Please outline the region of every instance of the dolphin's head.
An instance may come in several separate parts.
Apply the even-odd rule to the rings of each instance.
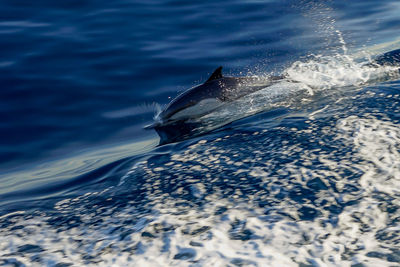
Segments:
[[[170,120],[175,114],[185,109],[195,105],[198,101],[190,96],[194,93],[189,93],[197,89],[200,86],[197,86],[187,91],[180,95],[179,95],[169,103],[165,109],[158,115],[158,118],[165,122],[166,121]]]

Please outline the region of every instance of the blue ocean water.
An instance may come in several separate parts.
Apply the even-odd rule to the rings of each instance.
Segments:
[[[399,229],[400,207],[400,79],[397,70],[389,67],[367,68],[369,61],[381,53],[400,48],[400,2],[393,0],[375,1],[317,1],[235,0],[230,2],[214,1],[123,0],[109,1],[44,1],[4,0],[0,5],[0,263],[6,266],[379,266],[397,266],[400,261]],[[185,140],[159,146],[159,137],[155,131],[144,129],[162,108],[181,92],[205,81],[217,66],[223,66],[225,75],[263,77],[285,73],[289,79],[238,100],[232,104],[201,118],[212,126]]]

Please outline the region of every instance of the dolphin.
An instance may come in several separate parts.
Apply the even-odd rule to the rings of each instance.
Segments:
[[[244,96],[265,88],[275,83],[284,78],[284,76],[272,76],[267,79],[254,76],[242,77],[233,77],[223,76],[222,71],[222,65],[216,69],[204,83],[186,90],[171,101],[156,117],[156,122],[145,127],[145,129],[154,129],[160,137],[160,145],[185,139],[189,137],[197,135],[199,129],[202,125],[195,121],[195,119],[201,117],[214,111],[225,104],[236,100]]]
[[[175,121],[188,119],[201,116],[211,112],[225,103],[230,102],[257,91],[267,87],[278,80],[284,78],[281,76],[274,76],[267,79],[261,79],[258,77],[225,77],[222,73],[222,68],[221,66],[216,69],[206,81],[202,84],[189,89],[176,97],[167,106],[158,116],[158,117],[162,122],[164,124]]]

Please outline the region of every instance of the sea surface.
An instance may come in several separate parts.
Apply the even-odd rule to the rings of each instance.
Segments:
[[[374,266],[400,266],[400,74],[392,67],[371,68],[368,64],[377,55],[400,48],[400,4],[399,0],[311,1],[270,0],[196,1],[156,0],[80,0],[50,1],[2,0],[0,4],[0,266],[9,266]],[[171,100],[186,89],[202,83],[220,65],[227,76],[256,76],[263,79],[273,75],[285,74],[288,79],[246,96],[200,119],[212,126],[199,129],[195,136],[159,146],[160,139],[154,130],[145,128]]]

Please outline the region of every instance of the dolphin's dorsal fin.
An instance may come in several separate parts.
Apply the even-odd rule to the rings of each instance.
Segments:
[[[213,80],[219,79],[223,77],[222,74],[222,66],[221,66],[217,68],[212,74],[206,82],[209,82]]]

